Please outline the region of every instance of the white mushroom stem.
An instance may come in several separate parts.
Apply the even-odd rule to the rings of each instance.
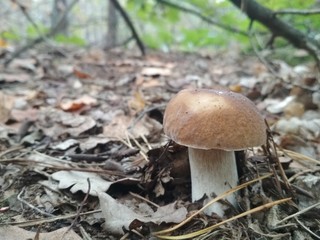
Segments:
[[[205,193],[208,196],[209,200],[212,199],[212,193],[219,195],[232,188],[236,186],[238,181],[238,177],[235,159],[234,151],[227,151],[215,149],[209,150],[196,149],[188,147],[189,154],[189,158],[191,175],[192,193],[192,200],[193,202],[202,198]],[[216,203],[208,207],[205,211],[206,214],[210,214],[214,212],[221,216],[225,215],[223,207],[220,203]],[[236,198],[234,194],[228,196],[227,199],[229,202],[235,206],[236,202]]]

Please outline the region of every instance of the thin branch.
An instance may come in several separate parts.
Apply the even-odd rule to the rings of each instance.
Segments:
[[[15,52],[13,54],[9,59],[4,62],[5,66],[6,66],[13,60],[24,52],[38,44],[45,40],[54,36],[57,34],[63,21],[65,17],[70,11],[73,7],[79,0],[73,0],[66,8],[64,12],[60,15],[58,20],[56,24],[51,30],[51,31],[44,35],[42,35],[30,42],[23,46]]]
[[[77,211],[76,216],[72,222],[70,226],[65,232],[63,235],[64,236],[75,226],[77,222],[80,217],[81,211],[82,213],[83,208],[87,201],[91,190],[91,183],[89,178],[87,178],[88,188],[87,192],[83,200],[80,205],[79,209]]]
[[[35,29],[39,35],[43,35],[42,34],[38,26],[31,17],[27,11],[27,8],[22,4],[18,1],[16,0],[12,0],[13,3],[17,4],[20,9],[27,19],[32,25]]]
[[[296,217],[295,218],[295,219],[300,226],[306,231],[310,234],[316,239],[320,240],[320,236],[315,233],[312,231],[306,226]]]
[[[190,14],[194,15],[198,17],[204,21],[223,29],[230,32],[235,33],[246,36],[248,36],[248,34],[244,31],[231,27],[228,25],[221,23],[210,18],[204,15],[196,10],[185,7],[171,2],[166,0],[157,0],[158,3],[169,6],[173,8],[175,8]]]
[[[263,63],[272,74],[273,75],[277,78],[281,78],[278,75],[270,65],[266,59],[260,54],[254,42],[254,38],[253,40],[254,35],[253,28],[252,29],[253,24],[253,20],[251,20],[250,23],[248,31],[249,35],[249,39],[251,46],[259,60]]]
[[[274,16],[274,12],[270,9],[265,7],[256,1],[254,0],[228,0],[236,6],[248,16],[251,20],[259,22],[269,29],[275,36],[279,36],[284,38],[294,46],[308,51],[314,58],[316,62],[318,68],[320,71],[320,43],[293,26],[289,23],[281,19]]]
[[[139,36],[130,18],[126,12],[119,3],[118,0],[110,0],[115,7],[119,12],[123,18],[125,22],[131,31],[134,38],[143,56],[145,55],[145,48],[143,42],[141,41]]]
[[[34,206],[26,201],[27,200],[22,199],[21,195],[24,193],[26,187],[23,187],[23,188],[19,194],[18,193],[17,200],[18,200],[29,207],[30,208],[43,215],[49,217],[55,217],[55,215],[48,213]]]
[[[320,9],[305,10],[289,9],[284,9],[282,10],[274,11],[274,15],[285,14],[304,15],[311,15],[320,14]]]

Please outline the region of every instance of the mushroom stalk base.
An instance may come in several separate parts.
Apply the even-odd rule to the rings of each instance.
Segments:
[[[238,181],[238,177],[236,164],[235,159],[235,155],[233,151],[228,151],[213,149],[215,150],[209,150],[195,149],[188,147],[189,154],[189,158],[191,174],[192,192],[192,200],[193,202],[202,198],[205,193],[208,197],[208,201],[213,198],[212,194],[219,195],[232,188],[236,186]],[[209,215],[214,212],[221,216],[225,215],[223,207],[220,203],[214,203],[206,209],[204,212]],[[227,200],[233,205],[236,206],[236,198],[234,194],[227,196]]]

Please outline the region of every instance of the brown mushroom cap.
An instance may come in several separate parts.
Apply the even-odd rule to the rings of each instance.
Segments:
[[[186,89],[181,91],[169,101],[164,114],[164,131],[166,135],[174,141],[182,145],[194,148],[201,149],[241,150],[250,147],[262,145],[266,142],[266,126],[263,118],[254,104],[249,99],[242,95],[225,89]]]

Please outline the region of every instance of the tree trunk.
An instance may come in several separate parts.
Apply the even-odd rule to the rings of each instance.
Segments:
[[[51,27],[52,29],[56,27],[58,22],[60,18],[60,16],[62,16],[66,10],[67,4],[67,0],[54,0],[53,3],[52,13],[51,16]],[[65,35],[69,34],[68,33],[68,31],[69,21],[67,15],[64,15],[64,16],[61,23],[59,25],[59,29],[57,29],[57,33],[61,33]]]
[[[118,23],[118,16],[116,11],[117,11],[112,1],[109,1],[108,6],[107,26],[107,33],[106,44],[106,48],[111,48],[116,46],[117,45],[117,41]]]

